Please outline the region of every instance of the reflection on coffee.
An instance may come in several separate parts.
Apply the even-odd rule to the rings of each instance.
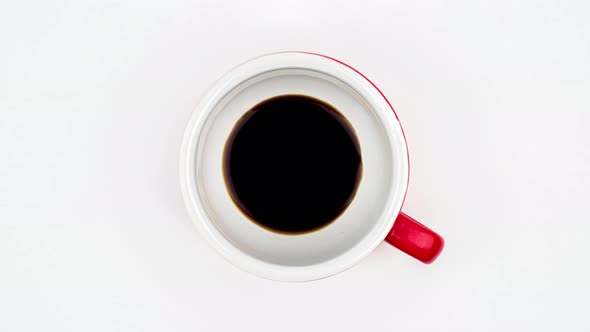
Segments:
[[[359,142],[352,127],[345,117],[333,107],[325,102],[308,96],[298,95],[282,95],[260,102],[244,114],[235,125],[225,145],[223,160],[223,171],[228,192],[239,209],[255,223],[271,231],[287,234],[299,234],[317,230],[329,224],[345,211],[356,193],[362,174],[362,162]]]

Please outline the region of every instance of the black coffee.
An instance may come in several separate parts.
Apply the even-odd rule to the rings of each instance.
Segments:
[[[233,200],[240,210],[256,223],[273,231],[292,234],[313,231],[329,224],[344,211],[352,200],[359,184],[362,172],[362,163],[359,143],[351,125],[334,107],[320,100],[302,95],[284,95],[265,100],[252,108],[237,122],[225,144],[223,166],[226,185]]]

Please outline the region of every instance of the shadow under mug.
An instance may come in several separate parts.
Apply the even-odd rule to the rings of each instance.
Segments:
[[[440,236],[401,211],[409,180],[409,162],[406,142],[400,122],[388,101],[376,86],[357,70],[342,62],[323,55],[303,52],[281,52],[258,57],[233,69],[215,83],[203,97],[193,113],[185,131],[180,158],[180,179],[183,196],[192,221],[207,240],[219,253],[233,264],[246,271],[265,278],[283,281],[305,281],[323,278],[343,271],[366,257],[384,240],[409,255],[425,263],[433,262],[442,250],[444,242]],[[363,174],[354,198],[344,212],[329,225],[314,232],[296,235],[283,234],[272,232],[250,221],[233,202],[224,183],[222,167],[224,145],[236,122],[253,106],[262,101],[281,95],[307,95],[324,101],[335,107],[352,125],[358,137],[363,164]]]

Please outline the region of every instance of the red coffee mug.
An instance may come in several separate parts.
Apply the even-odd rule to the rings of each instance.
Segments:
[[[362,260],[384,241],[424,263],[431,263],[440,254],[444,242],[441,236],[401,212],[409,180],[409,161],[406,141],[400,122],[388,101],[378,88],[357,70],[342,62],[323,55],[304,52],[280,52],[256,58],[236,67],[215,83],[196,108],[186,130],[181,151],[180,176],[183,195],[188,210],[195,225],[214,248],[233,264],[246,271],[265,278],[284,281],[305,281],[323,278],[341,272]],[[336,108],[350,122],[358,137],[363,165],[363,173],[355,196],[344,212],[328,226],[309,233],[292,235],[274,233],[250,221],[233,202],[225,187],[221,168],[224,144],[236,122],[254,105],[274,97],[293,94],[306,95],[325,101]]]

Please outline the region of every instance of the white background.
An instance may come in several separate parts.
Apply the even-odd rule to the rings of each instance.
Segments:
[[[590,266],[590,5],[585,1],[332,1],[221,1],[217,0],[119,1],[3,1],[0,5],[0,331],[277,331],[589,331]],[[185,212],[178,185],[177,160],[183,129],[200,95],[219,75],[251,57],[278,50],[307,50],[328,54],[354,65],[378,84],[393,104],[405,128],[411,155],[411,182],[404,210],[444,235],[447,246],[437,262],[426,267],[384,244],[365,261],[340,275],[312,283],[285,284],[252,277],[225,262],[198,235]]]

